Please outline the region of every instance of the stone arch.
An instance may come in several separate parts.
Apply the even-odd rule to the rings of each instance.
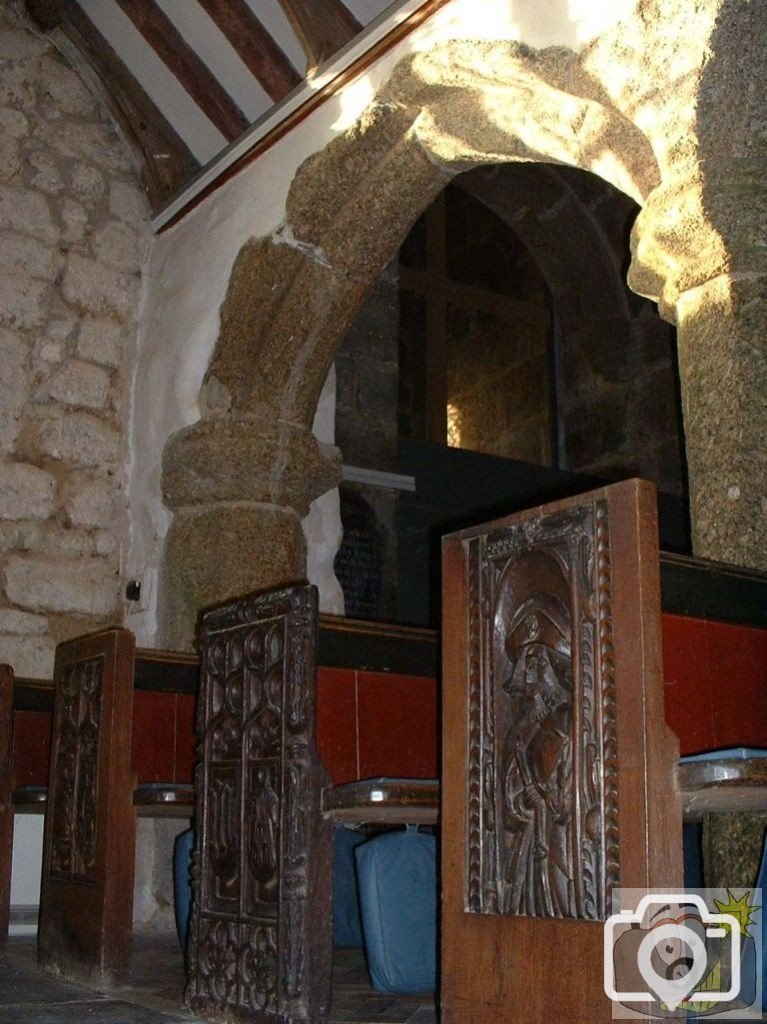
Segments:
[[[166,551],[166,636],[170,643],[188,642],[196,609],[247,590],[301,576],[305,563],[299,520],[312,500],[338,480],[334,453],[321,450],[310,431],[313,413],[335,349],[368,287],[387,263],[418,214],[456,173],[483,164],[517,161],[563,163],[593,171],[653,210],[635,226],[633,284],[650,297],[662,298],[664,315],[672,319],[680,280],[690,283],[670,256],[674,234],[658,227],[668,195],[680,195],[680,181],[662,182],[661,167],[668,175],[669,152],[638,128],[628,115],[648,109],[629,89],[610,90],[609,64],[617,61],[630,76],[635,54],[621,50],[624,27],[580,56],[560,47],[537,52],[510,42],[449,42],[403,60],[375,101],[353,127],[303,164],[291,185],[285,225],[275,237],[249,242],[238,255],[221,315],[221,331],[201,395],[202,420],[172,437],[165,449],[163,487],[166,503],[176,512]],[[244,566],[240,554],[243,544],[267,555]]]
[[[277,239],[255,241],[240,251],[221,316],[221,332],[207,376],[206,395],[212,390],[228,412],[245,416],[266,405],[287,421],[308,427],[336,345],[364,294],[397,249],[413,221],[454,175],[474,166],[512,161],[562,162],[597,173],[640,202],[659,181],[658,167],[648,141],[621,113],[588,95],[575,95],[564,86],[572,74],[575,55],[563,48],[538,54],[517,44],[453,43],[402,61],[386,88],[355,126],[302,165],[293,181],[288,200],[286,223]],[[486,98],[492,89],[496,112],[488,110]]]

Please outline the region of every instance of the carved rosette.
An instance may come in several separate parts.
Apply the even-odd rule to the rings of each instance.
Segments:
[[[58,737],[54,777],[57,781],[50,811],[53,823],[50,860],[51,877],[88,884],[94,882],[97,829],[99,730],[103,692],[104,658],[99,656],[65,668],[61,675],[55,711],[58,721],[53,731]]]
[[[466,908],[478,913],[600,920],[608,914],[612,887],[619,882],[617,755],[614,664],[612,640],[612,587],[609,526],[606,503],[597,503],[513,525],[467,541],[469,664]]]
[[[266,1021],[308,1020],[305,946],[309,887],[307,869],[310,844],[314,842],[319,803],[311,783],[316,773],[314,746],[314,650],[317,612],[314,588],[299,587],[245,600],[207,615],[203,637],[203,671],[198,718],[201,763],[197,771],[197,819],[203,823],[193,873],[196,903],[190,931],[188,1004],[196,1011],[218,1017]]]

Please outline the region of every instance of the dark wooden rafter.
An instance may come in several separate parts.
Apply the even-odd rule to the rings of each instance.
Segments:
[[[278,0],[301,43],[307,58],[308,70],[314,69],[332,56],[358,34],[362,31],[362,26],[341,0]]]
[[[64,3],[60,0],[27,0],[28,13],[40,27],[48,31],[59,29],[99,79],[102,97],[136,152],[143,185],[153,210],[157,210],[199,170],[200,165],[187,146],[146,93],[121,59],[77,3]]]
[[[503,294],[455,281],[445,276],[445,296],[450,305],[485,313],[491,316],[511,318],[518,322],[523,322],[532,327],[548,327],[549,319],[548,311],[542,306],[534,306],[529,303]],[[400,287],[421,294],[428,294],[434,287],[433,274],[415,268],[400,266],[399,271],[399,279]]]
[[[248,119],[205,64],[187,42],[169,19],[153,0],[117,0],[118,4],[128,16],[147,42],[183,86],[187,92],[228,141],[232,141],[240,136],[249,125]]]
[[[215,23],[272,100],[278,102],[301,82],[301,77],[275,41],[269,34],[244,0],[198,0],[200,5]]]

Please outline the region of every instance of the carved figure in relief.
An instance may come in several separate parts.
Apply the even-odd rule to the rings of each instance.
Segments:
[[[499,717],[506,725],[499,768],[501,833],[499,837],[499,872],[501,884],[501,905],[503,912],[536,916],[573,916],[575,912],[572,878],[572,710],[571,623],[565,575],[561,571],[543,573],[555,584],[551,591],[531,590],[524,577],[540,582],[541,571],[527,573],[537,553],[530,553],[522,561],[522,581],[514,571],[506,582],[514,594],[514,610],[503,624],[496,622],[496,637],[501,625],[504,651],[511,669],[501,686],[509,701]],[[540,564],[553,568],[553,559],[539,555]]]
[[[256,767],[250,790],[250,802],[248,827],[250,831],[249,854],[249,865],[252,876],[258,881],[261,899],[268,902],[276,901],[278,881],[278,829],[279,797],[273,786],[273,767],[268,765],[260,765]]]

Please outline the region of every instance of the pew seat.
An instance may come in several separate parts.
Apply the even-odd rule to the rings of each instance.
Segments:
[[[139,817],[189,818],[192,814],[194,802],[194,789],[192,784],[162,783],[144,783],[137,786],[133,794],[133,805]],[[47,804],[47,787],[37,786],[20,786],[13,791],[13,805],[16,813],[45,813]]]
[[[439,781],[435,779],[397,779],[381,776],[328,787],[322,793],[322,815],[339,824],[364,824],[391,826],[412,824],[433,825],[438,822],[439,802]],[[682,795],[683,817],[686,822],[700,821],[707,813],[767,812],[767,757],[735,758],[731,757],[692,762],[681,762],[678,767],[679,787]],[[139,817],[163,817],[190,818],[194,807],[194,785],[188,784],[143,783],[135,788],[133,804]],[[45,813],[47,801],[47,786],[21,786],[13,791],[13,805],[16,813]]]
[[[322,815],[338,823],[349,824],[401,825],[415,824],[432,825],[437,823],[439,806],[439,782],[435,779],[399,779],[384,777],[377,777],[329,787],[322,791]]]

